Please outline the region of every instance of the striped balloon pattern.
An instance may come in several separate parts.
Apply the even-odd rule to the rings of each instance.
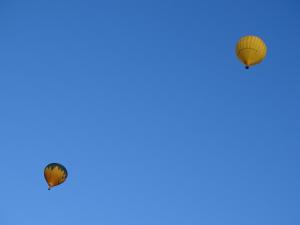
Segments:
[[[257,36],[253,36],[249,35],[251,36],[245,36],[241,38],[238,42],[236,46],[236,55],[245,66],[247,69],[251,66],[255,65],[263,61],[266,56],[267,52],[267,47],[263,40]]]

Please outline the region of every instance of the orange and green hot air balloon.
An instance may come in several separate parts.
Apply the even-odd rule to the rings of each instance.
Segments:
[[[255,65],[263,61],[266,55],[267,51],[267,47],[262,39],[256,36],[248,35],[250,36],[245,36],[240,39],[236,45],[236,55],[245,66],[246,70],[247,69],[251,66]]]
[[[48,185],[48,190],[49,190],[53,187],[58,185],[64,182],[66,179],[68,175],[68,173],[65,167],[62,165],[58,163],[51,163],[47,165],[44,170],[44,176]]]

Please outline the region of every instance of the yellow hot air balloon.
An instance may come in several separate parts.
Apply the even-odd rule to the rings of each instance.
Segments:
[[[58,185],[64,182],[66,179],[68,175],[68,173],[65,167],[62,165],[58,163],[51,163],[47,165],[44,170],[44,176],[48,185],[48,190],[49,190],[53,187]]]
[[[248,69],[249,67],[259,63],[265,58],[267,52],[267,48],[265,44],[262,39],[256,36],[243,36],[238,42],[236,46],[236,54],[240,61],[245,64],[245,68]]]

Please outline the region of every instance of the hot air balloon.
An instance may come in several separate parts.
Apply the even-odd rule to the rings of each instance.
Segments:
[[[249,67],[259,63],[265,58],[267,52],[267,48],[265,44],[262,39],[256,36],[243,36],[238,42],[236,46],[236,55],[245,66],[246,69],[249,69]]]
[[[66,179],[68,175],[68,173],[65,167],[62,165],[58,163],[51,163],[47,165],[44,170],[44,176],[48,185],[48,190],[49,190],[53,187],[58,185],[64,182]]]

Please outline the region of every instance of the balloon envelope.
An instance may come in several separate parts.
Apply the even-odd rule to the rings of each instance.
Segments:
[[[236,54],[237,56],[244,65],[245,63],[246,68],[249,68],[249,66],[252,66],[261,62],[265,58],[267,51],[267,47],[261,38],[260,38],[256,36],[250,36],[252,35],[248,36],[245,36],[241,38],[238,42],[236,46]]]
[[[49,190],[53,187],[58,185],[64,182],[66,179],[68,175],[68,173],[65,167],[62,165],[58,163],[51,163],[47,165],[44,170],[44,176],[48,184]]]

